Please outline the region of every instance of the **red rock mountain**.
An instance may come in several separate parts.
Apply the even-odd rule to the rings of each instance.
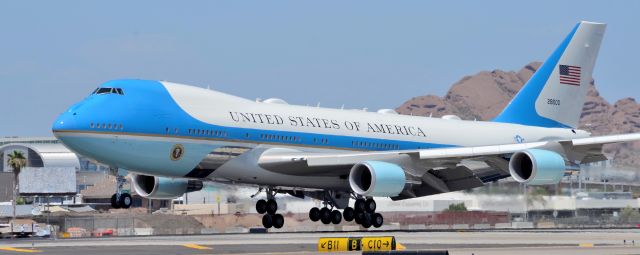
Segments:
[[[483,71],[474,75],[465,77],[453,85],[444,97],[429,95],[421,96],[410,99],[396,109],[401,114],[438,117],[445,115],[452,114],[467,120],[489,120],[497,116],[524,84],[540,66],[541,62],[532,62],[516,72],[499,70]],[[589,131],[596,135],[640,132],[640,105],[632,98],[625,98],[611,104],[600,96],[592,80],[584,105],[579,128]],[[622,144],[607,145],[604,149],[606,155],[617,165],[640,166],[640,142]]]

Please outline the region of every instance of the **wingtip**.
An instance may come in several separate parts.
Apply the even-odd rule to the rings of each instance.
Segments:
[[[596,22],[591,21],[587,21],[583,20],[584,21],[580,21],[579,24],[583,24],[598,25],[602,25],[606,26],[606,23]]]

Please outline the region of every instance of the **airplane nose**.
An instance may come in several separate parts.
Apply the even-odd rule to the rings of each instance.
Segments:
[[[55,121],[52,126],[52,130],[55,134],[56,131],[65,130],[76,129],[77,127],[77,122],[76,117],[77,113],[72,111],[67,111],[60,115]]]
[[[82,101],[73,105],[64,112],[56,119],[52,125],[52,130],[55,136],[55,131],[66,130],[72,130],[81,128],[80,126],[79,113],[80,107],[81,109],[86,102]]]

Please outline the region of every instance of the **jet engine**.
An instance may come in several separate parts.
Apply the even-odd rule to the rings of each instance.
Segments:
[[[523,151],[517,152],[513,154],[509,162],[509,171],[511,176],[518,182],[533,185],[539,185],[556,184],[560,182],[564,174],[566,168],[563,156],[555,152],[541,149],[531,149]]]
[[[402,192],[405,186],[406,181],[405,172],[400,166],[391,163],[378,161],[364,161],[353,166],[349,175],[349,181],[351,189],[357,194],[365,196],[381,196],[385,197],[392,196],[396,196]]]
[[[137,193],[138,194],[143,197],[153,199],[171,199],[179,197],[188,192],[198,191],[202,189],[203,185],[203,182],[198,180],[190,180],[186,179],[162,177],[143,175],[133,175],[132,181],[132,185]]]

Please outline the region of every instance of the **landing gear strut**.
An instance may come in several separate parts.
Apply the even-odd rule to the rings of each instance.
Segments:
[[[262,219],[262,223],[265,228],[269,228],[273,227],[278,229],[283,227],[284,223],[284,217],[280,214],[276,213],[278,208],[277,203],[275,199],[276,191],[270,188],[265,189],[267,196],[267,200],[261,199],[256,202],[256,211],[260,214],[264,214]],[[256,195],[262,191],[261,188]]]
[[[116,176],[117,185],[116,189],[116,193],[112,195],[111,200],[111,207],[116,209],[120,208],[127,209],[131,207],[132,203],[132,198],[130,194],[122,192],[123,187],[126,181],[124,177],[118,174],[118,168],[110,168],[111,173]]]

